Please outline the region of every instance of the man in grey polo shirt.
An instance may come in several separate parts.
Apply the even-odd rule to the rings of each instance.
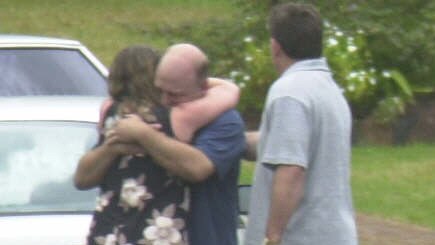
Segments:
[[[322,56],[322,19],[313,6],[287,3],[274,7],[271,12],[269,23],[271,34],[271,49],[273,62],[281,77],[272,84],[268,93],[259,132],[247,133],[249,154],[257,158],[255,177],[252,191],[249,221],[245,239],[245,245],[276,244],[301,245],[357,245],[357,238],[350,185],[351,115],[347,102],[332,77],[326,61]]]

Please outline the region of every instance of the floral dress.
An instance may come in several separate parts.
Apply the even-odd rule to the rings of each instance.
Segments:
[[[88,245],[137,245],[141,244],[148,245],[187,245],[187,233],[186,222],[189,206],[189,189],[185,182],[154,163],[152,158],[148,156],[123,156],[118,158],[108,171],[100,187],[100,193],[94,213],[88,238]],[[165,133],[172,135],[169,123],[167,110],[160,108],[154,110],[157,118],[162,125]],[[116,120],[116,104],[110,107],[104,120],[106,126],[112,121]],[[101,135],[99,145],[105,137]]]

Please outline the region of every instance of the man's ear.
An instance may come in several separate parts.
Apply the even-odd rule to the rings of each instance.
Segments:
[[[282,50],[281,46],[276,39],[272,38],[270,40],[270,44],[272,56],[277,57],[279,57],[281,54]]]
[[[201,90],[207,90],[209,87],[209,78],[205,78],[203,82],[200,83],[200,86]]]

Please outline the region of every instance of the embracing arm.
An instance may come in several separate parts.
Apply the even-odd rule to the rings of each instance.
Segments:
[[[188,144],[169,137],[158,131],[148,124],[143,122],[138,116],[131,116],[126,118],[119,120],[114,129],[115,138],[116,136],[119,141],[130,142],[136,142],[142,147],[147,150],[147,154],[151,155],[154,160],[161,166],[176,175],[181,177],[186,180],[192,182],[199,182],[204,180],[215,172],[215,167],[206,155],[194,147]]]
[[[271,201],[265,236],[272,242],[280,242],[282,238],[282,235],[292,215],[303,197],[304,193],[305,171],[302,167],[294,165],[280,165],[276,167],[274,177],[271,197]]]
[[[156,161],[160,165],[171,172],[191,182],[201,182],[207,178],[215,172],[214,166],[208,158],[201,151],[190,145],[176,140],[152,129],[152,130],[143,133],[143,137],[148,137],[148,140],[139,140],[139,142],[149,153]],[[159,144],[152,143],[154,142],[159,142]]]
[[[194,101],[183,103],[172,108],[171,113],[171,123],[175,136],[180,140],[184,142],[190,142],[196,130],[197,130],[211,122],[222,113],[236,106],[239,100],[240,94],[240,89],[234,82],[216,78],[209,78],[207,91],[204,97],[201,98]]]
[[[107,143],[103,143],[103,144],[87,152],[79,161],[74,177],[74,183],[77,189],[83,190],[92,188],[98,186],[102,181],[107,171],[114,161],[118,156],[123,155],[135,154],[144,153],[144,150],[140,147],[136,145],[131,144],[115,143],[111,144]]]
[[[81,158],[77,167],[74,177],[74,183],[77,189],[83,190],[92,188],[99,185],[104,177],[104,176],[111,164],[117,156],[113,151],[111,151],[108,145],[103,144],[89,151],[83,156]]]

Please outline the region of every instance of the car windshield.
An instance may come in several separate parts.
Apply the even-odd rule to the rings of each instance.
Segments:
[[[95,124],[74,122],[23,122],[0,122],[0,192],[2,196],[0,200],[0,214],[11,213],[38,212],[49,212],[92,211],[95,205],[97,190],[81,191],[75,189],[72,181],[73,175],[79,159],[85,151],[93,147],[97,139],[97,132]]]
[[[105,77],[98,71],[80,51],[69,49],[0,49],[0,96],[44,95],[107,95],[107,85]]]

